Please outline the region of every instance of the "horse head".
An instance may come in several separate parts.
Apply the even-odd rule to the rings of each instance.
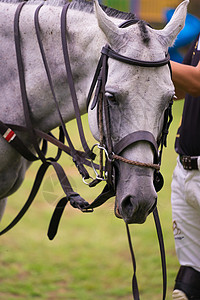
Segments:
[[[161,135],[164,119],[164,113],[175,93],[174,87],[172,82],[169,65],[158,66],[160,67],[152,67],[134,66],[115,59],[109,58],[107,79],[105,87],[105,94],[109,108],[109,124],[111,135],[112,144],[114,148],[124,137],[135,132],[142,131],[150,133],[157,141]],[[170,22],[161,30],[155,30],[141,21],[126,28],[120,28],[113,19],[107,16],[100,7],[96,0],[95,5],[96,15],[100,29],[102,30],[110,47],[117,53],[123,56],[140,61],[146,61],[153,62],[164,60],[169,47],[172,46],[178,34],[184,26],[189,0],[184,0],[177,8]],[[115,212],[116,216],[123,218],[126,223],[143,223],[156,204],[157,196],[153,181],[154,177],[154,170],[149,167],[137,166],[125,163],[121,161],[117,161],[116,192]],[[139,140],[125,147],[120,154],[123,158],[133,161],[137,161],[152,165],[154,161],[154,153],[151,143],[143,140]],[[89,122],[91,130],[95,138],[100,140],[97,116],[98,108],[93,109],[89,109]]]

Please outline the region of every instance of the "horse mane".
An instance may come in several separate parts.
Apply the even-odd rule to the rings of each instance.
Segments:
[[[138,24],[141,34],[142,39],[144,43],[148,45],[148,44],[150,40],[149,31],[148,33],[147,25],[146,21],[140,20],[137,19],[135,15],[136,14],[123,12],[116,9],[101,5],[102,8],[108,16],[112,17],[126,20],[130,20],[134,19],[138,20],[137,24]],[[94,13],[94,8],[93,1],[81,0],[73,0],[71,3],[70,8],[81,11],[85,11],[89,13]]]
[[[123,12],[113,8],[105,6],[106,5],[101,5],[102,8],[108,16],[120,19],[129,20],[135,19],[138,20],[135,15],[135,14],[131,13]],[[72,9],[80,11],[84,11],[88,13],[94,13],[94,8],[93,1],[91,0],[73,0],[70,4],[70,9]],[[57,6],[62,6],[66,4],[67,0],[25,0],[26,1],[27,1],[27,4],[39,4],[44,2],[46,5]],[[139,20],[137,23],[139,27],[144,44],[148,44],[150,39],[147,27],[147,23],[143,20]],[[25,1],[23,0],[0,0],[0,2],[9,3],[19,3],[23,1]]]
[[[137,18],[136,17],[135,14],[131,13],[123,12],[113,8],[108,7],[104,5],[101,5],[102,8],[108,16],[120,19],[128,20]],[[81,0],[73,0],[71,3],[70,7],[73,9],[90,13],[94,13],[94,8],[93,1]]]
[[[70,8],[75,10],[88,12],[89,13],[94,13],[94,8],[93,1],[89,0],[73,0],[70,4]],[[131,13],[123,12],[113,8],[108,7],[104,5],[101,5],[102,8],[108,16],[120,19],[128,20],[132,19],[136,19],[135,14]],[[57,6],[62,6],[66,4],[68,0],[27,0],[27,4],[36,4],[45,2],[46,5]],[[11,3],[19,3],[25,0],[0,0],[0,2]]]

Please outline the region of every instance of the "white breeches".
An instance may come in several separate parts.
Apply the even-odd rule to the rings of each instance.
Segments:
[[[196,170],[188,171],[183,168],[178,158],[176,167],[173,174],[172,187],[172,193],[171,197],[172,205],[172,210],[173,226],[175,242],[176,250],[180,265],[193,267],[195,269],[200,272],[200,171]]]

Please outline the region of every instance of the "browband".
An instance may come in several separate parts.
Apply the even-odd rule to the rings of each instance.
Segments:
[[[131,58],[124,56],[116,52],[108,45],[107,44],[104,48],[103,46],[101,53],[109,57],[119,61],[127,64],[132,65],[143,67],[160,67],[165,65],[169,63],[170,59],[170,57],[169,53],[167,53],[165,59],[157,61],[144,61]]]

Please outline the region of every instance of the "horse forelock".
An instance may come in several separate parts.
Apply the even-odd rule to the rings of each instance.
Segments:
[[[145,44],[148,44],[150,40],[150,37],[147,24],[145,21],[141,20],[138,22],[138,24],[140,31],[142,39]]]

